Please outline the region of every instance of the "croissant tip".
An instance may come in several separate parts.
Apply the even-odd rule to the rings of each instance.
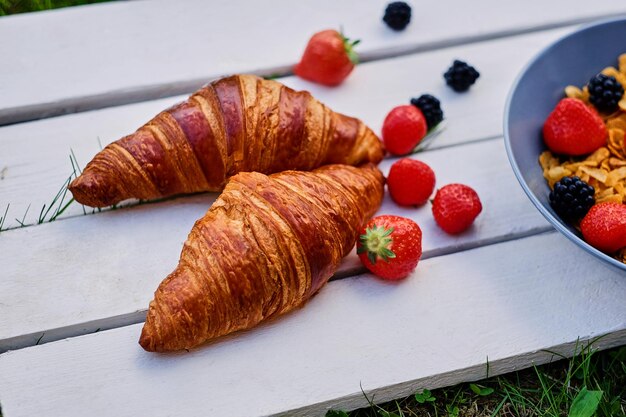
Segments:
[[[115,190],[111,190],[112,184],[100,174],[89,171],[85,171],[72,181],[68,187],[68,189],[72,194],[75,200],[80,203],[92,207],[105,207],[117,202],[115,196]]]
[[[154,352],[158,350],[157,346],[158,344],[156,339],[159,333],[157,330],[157,326],[154,321],[156,320],[153,301],[151,301],[146,314],[146,319],[142,328],[140,336],[138,342],[143,349],[150,352]]]
[[[149,352],[164,352],[177,349],[172,349],[168,344],[164,344],[164,341],[168,339],[168,332],[169,326],[164,326],[162,319],[162,312],[156,305],[156,301],[151,301],[146,315],[146,319],[141,331],[138,343],[145,350]]]
[[[141,347],[145,350],[149,352],[153,352],[156,351],[154,346],[153,339],[149,333],[146,329],[146,325],[144,325],[138,342]]]
[[[89,188],[84,180],[84,177],[81,175],[73,180],[69,185],[68,189],[72,194],[75,200],[82,204],[90,205],[88,203],[89,198],[88,197],[89,194],[87,189]]]

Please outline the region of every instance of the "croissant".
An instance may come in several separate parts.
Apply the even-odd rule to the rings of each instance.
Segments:
[[[263,320],[289,311],[301,305],[321,288],[335,272],[342,258],[353,248],[360,229],[378,209],[382,202],[384,181],[381,173],[372,163],[360,168],[344,165],[328,165],[311,172],[287,171],[269,176],[258,173],[241,173],[234,176],[205,216],[196,222],[184,245],[178,266],[159,286],[150,305],[139,343],[147,351],[169,351],[192,348],[208,340],[239,330],[251,328]]]
[[[239,172],[255,171],[265,173],[273,173],[291,169],[307,171],[326,164],[343,164],[358,165],[368,162],[378,163],[383,158],[383,148],[377,136],[359,120],[332,111],[305,91],[297,92],[275,81],[262,79],[252,75],[236,75],[213,82],[200,89],[187,100],[162,112],[134,133],[110,144],[96,155],[69,187],[75,200],[87,206],[104,207],[129,198],[154,199],[178,194],[220,190],[229,177]]]

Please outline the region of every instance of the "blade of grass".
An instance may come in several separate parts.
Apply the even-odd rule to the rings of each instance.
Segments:
[[[82,171],[72,148],[70,148],[70,159],[74,173],[75,177],[76,176],[75,173],[77,170],[79,174],[82,174]]]
[[[73,197],[64,207],[63,203],[69,189],[69,185],[71,182],[73,176],[75,176],[75,172],[74,171],[66,181],[66,184],[64,188],[63,194],[60,201],[58,206],[55,212],[49,221],[54,221],[66,208],[74,201]]]
[[[56,218],[62,214],[75,200],[72,197],[66,204],[65,206],[55,213],[55,214],[50,220],[50,222],[56,220]]]
[[[31,206],[31,204],[29,204],[23,216],[21,221],[16,218],[15,217],[16,222],[20,224],[20,227],[25,227],[25,219],[29,210]]]
[[[497,415],[504,405],[506,401],[506,398],[503,398],[494,410],[490,415],[490,417],[494,417]]]
[[[553,385],[548,385],[545,375],[535,366],[533,366],[535,371],[541,388],[541,392],[540,403],[543,403],[544,400],[548,402],[548,409],[549,415],[558,415],[559,407],[555,398],[552,391],[553,389]]]
[[[39,224],[43,223],[43,218],[44,218],[43,214],[46,207],[46,205],[45,203],[42,207],[42,208],[39,215],[37,224]]]
[[[80,167],[73,151],[70,147],[70,153],[69,157],[72,168],[72,172],[60,188],[50,204],[43,206],[38,219],[38,224],[45,222],[49,214],[51,214],[47,221],[50,222],[54,221],[75,201],[72,197],[68,202],[64,204],[67,195],[69,184],[71,183],[72,179],[77,177],[77,172],[81,172]],[[51,210],[55,207],[57,208],[51,213]],[[86,213],[84,206],[83,208],[84,215]]]
[[[60,197],[62,201],[58,204],[63,204],[63,199],[67,192],[67,188],[71,180],[72,176],[70,175],[64,182],[60,189],[58,191],[54,198],[53,198],[51,203],[47,207],[47,209],[45,209],[46,204],[42,209],[43,216],[40,212],[40,216],[38,220],[38,225],[46,221],[46,218],[50,212],[57,203]]]
[[[6,207],[4,215],[1,217],[0,218],[0,233],[3,229],[3,226],[6,219],[9,208],[10,206],[10,202]]]

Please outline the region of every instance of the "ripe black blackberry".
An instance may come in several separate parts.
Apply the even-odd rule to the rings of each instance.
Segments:
[[[618,103],[624,94],[624,87],[612,76],[608,76],[601,73],[593,77],[588,83],[589,97],[590,102],[599,110],[604,112],[611,113],[617,109]]]
[[[443,120],[443,112],[440,105],[440,101],[435,97],[429,94],[425,94],[417,98],[412,98],[410,101],[411,104],[419,108],[422,112],[426,120],[427,126],[429,130],[433,128]]]
[[[409,23],[411,18],[411,7],[407,3],[400,1],[394,2],[388,4],[386,8],[383,20],[391,29],[398,31],[404,30]]]
[[[480,75],[476,69],[465,62],[456,59],[444,75],[447,84],[454,90],[458,92],[463,92],[468,90],[471,85],[473,85]]]
[[[580,220],[589,210],[595,203],[594,195],[595,191],[593,187],[576,176],[563,178],[555,184],[549,195],[550,204],[561,218],[568,221],[573,221]]]

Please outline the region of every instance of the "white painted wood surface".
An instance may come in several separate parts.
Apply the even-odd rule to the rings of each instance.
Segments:
[[[366,60],[339,89],[323,88],[290,76],[280,80],[297,89],[307,89],[335,110],[360,117],[378,132],[388,109],[426,91],[442,99],[448,126],[428,151],[415,156],[435,168],[438,187],[451,182],[464,182],[476,188],[485,208],[472,230],[455,238],[445,235],[435,226],[429,207],[402,209],[386,198],[380,213],[394,213],[415,219],[424,231],[424,257],[414,275],[399,284],[383,283],[366,274],[332,281],[304,308],[252,330],[233,335],[188,353],[160,355],[146,353],[137,345],[141,321],[154,289],[175,265],[188,231],[214,200],[215,194],[199,195],[86,216],[79,205],[72,206],[57,222],[0,232],[0,350],[28,347],[0,354],[0,403],[4,417],[30,416],[44,411],[50,416],[97,415],[322,415],[328,407],[348,409],[366,405],[359,384],[379,402],[408,395],[420,388],[432,388],[485,377],[487,356],[491,375],[551,360],[546,348],[571,356],[578,340],[604,335],[595,345],[601,349],[626,343],[626,281],[622,273],[610,270],[554,232],[530,204],[511,174],[500,136],[504,100],[514,77],[533,54],[575,26],[487,41],[493,38],[626,13],[626,3],[607,0],[572,5],[564,0],[513,3],[490,0],[481,3],[428,1],[415,5],[413,22],[406,32],[393,33],[379,21],[386,1],[350,2],[273,0],[245,3],[241,0],[212,2],[156,0],[112,3],[0,19],[0,46],[0,124],[187,92],[214,77],[233,72],[285,72],[296,62],[310,33],[342,23],[347,33],[364,41],[359,49]],[[25,223],[35,222],[42,204],[49,202],[71,171],[70,148],[83,166],[100,147],[130,132],[184,95],[0,128],[0,217],[11,203],[6,226],[14,226],[31,204]],[[469,94],[452,94],[440,76],[454,58],[466,59],[480,70],[482,76]],[[361,270],[355,254],[349,255],[336,276],[349,277]],[[394,159],[386,159],[380,166],[386,174]]]
[[[155,0],[147,1],[118,2],[0,18],[0,39],[9,40],[0,44],[0,55],[3,59],[0,69],[0,124],[190,92],[211,78],[236,72],[285,73],[297,62],[309,37],[321,29],[343,27],[349,36],[362,39],[359,49],[365,60],[473,41],[611,16],[626,12],[626,4],[613,0],[578,2],[574,8],[568,0],[510,2],[483,0],[480,4],[459,0],[444,2],[433,0],[413,2],[413,22],[404,32],[397,33],[387,28],[381,20],[387,0],[372,0],[360,2],[321,0],[292,1],[288,0],[245,1],[219,0],[214,1],[192,0],[178,2]]]
[[[348,83],[334,89],[320,87],[294,77],[285,77],[280,81],[296,89],[308,89],[318,98],[339,112],[359,117],[379,133],[387,111],[423,93],[432,93],[441,99],[446,118],[446,127],[432,144],[431,148],[445,147],[501,135],[504,102],[514,78],[531,56],[553,41],[574,29],[568,28],[498,40],[368,63],[359,66]],[[27,224],[37,223],[43,204],[48,205],[72,172],[69,156],[72,149],[83,167],[102,146],[132,132],[164,108],[187,97],[180,96],[172,98],[70,115],[33,122],[0,127],[0,197],[0,217],[10,203],[5,228],[16,227],[23,221]],[[461,95],[453,92],[445,84],[441,74],[456,57],[468,60],[480,70],[481,77],[470,93]],[[84,208],[74,203],[59,218],[82,215]],[[27,158],[24,153],[26,142],[28,146]]]
[[[485,377],[487,357],[491,375],[550,360],[551,355],[540,350],[553,348],[571,356],[575,341],[606,335],[599,343],[602,348],[626,343],[626,281],[621,273],[607,269],[555,232],[424,260],[407,280],[392,285],[367,275],[331,282],[304,308],[249,331],[242,332],[187,353],[157,354],[144,352],[137,343],[141,324],[6,353],[0,356],[0,400],[6,417],[33,416],[45,411],[48,416],[169,416],[173,415],[262,416],[271,414],[321,416],[330,407],[349,409],[366,405],[359,386],[380,402],[426,387],[432,387]]]
[[[7,277],[0,281],[0,352],[70,336],[142,321],[149,301],[161,280],[176,266],[182,245],[192,225],[210,207],[214,194],[210,194],[68,219],[33,227],[4,232],[0,238],[0,253],[5,262],[3,274]],[[387,194],[378,214],[395,214],[414,219],[422,227],[424,257],[431,257],[550,230],[550,226],[532,206],[517,184],[508,164],[501,138],[431,151],[415,156],[431,166],[436,174],[438,187],[455,182],[461,182],[472,186],[480,196],[484,209],[472,228],[463,234],[452,237],[440,230],[434,221],[429,203],[417,209],[398,207]],[[354,253],[347,257],[338,272],[340,276],[352,275],[362,267]],[[381,162],[380,169],[386,174],[395,158]]]

